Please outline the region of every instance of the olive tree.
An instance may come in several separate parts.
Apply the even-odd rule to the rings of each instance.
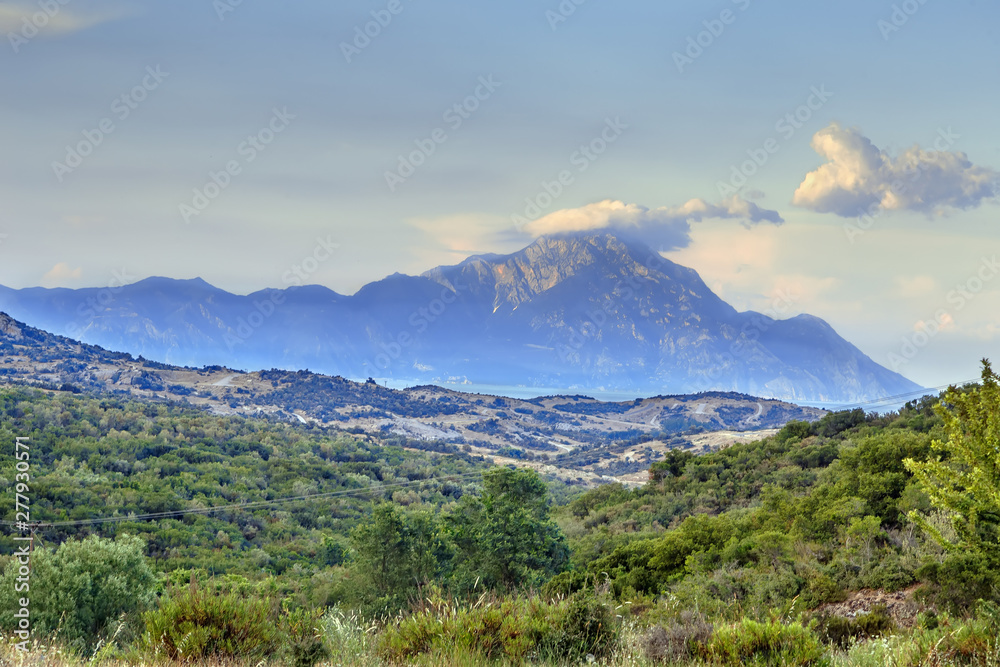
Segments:
[[[145,544],[139,537],[124,535],[114,540],[92,536],[82,540],[70,540],[55,548],[36,548],[30,556],[30,573],[25,590],[23,581],[18,582],[20,564],[15,557],[7,565],[0,579],[0,627],[10,630],[18,623],[13,613],[21,606],[13,604],[23,598],[30,599],[30,616],[32,632],[37,636],[51,635],[58,629],[59,639],[73,648],[85,650],[93,645],[119,617],[138,624],[140,612],[151,606],[155,598],[154,587],[157,580],[144,558]]]
[[[944,420],[948,440],[932,442],[932,457],[922,462],[907,458],[903,464],[914,476],[935,507],[945,513],[951,520],[957,535],[957,540],[949,540],[922,515],[914,511],[909,514],[910,518],[946,548],[970,550],[981,553],[994,563],[1000,564],[1000,384],[988,361],[984,359],[980,385],[962,388],[949,387],[936,409]]]

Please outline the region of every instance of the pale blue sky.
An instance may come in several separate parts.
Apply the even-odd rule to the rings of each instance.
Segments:
[[[974,378],[978,357],[999,355],[1000,275],[959,305],[954,293],[1000,245],[995,201],[977,195],[960,203],[933,182],[925,183],[928,202],[882,211],[865,233],[849,241],[843,216],[792,197],[807,175],[825,162],[810,146],[813,135],[836,122],[893,157],[918,145],[927,152],[950,127],[948,152],[963,152],[980,176],[1000,167],[999,6],[982,0],[894,3],[912,11],[895,31],[880,30],[879,21],[893,21],[894,2],[780,3],[759,0],[656,2],[587,0],[552,28],[559,2],[267,2],[263,0],[178,2],[70,0],[34,36],[21,19],[45,11],[46,2],[0,2],[0,75],[5,84],[0,104],[0,285],[106,286],[122,271],[130,277],[200,277],[235,293],[283,285],[282,275],[313,252],[319,237],[340,247],[310,278],[344,294],[394,271],[416,273],[474,252],[515,250],[525,239],[511,236],[512,217],[565,169],[573,180],[542,214],[612,199],[653,209],[680,206],[693,198],[719,203],[718,183],[770,138],[778,146],[741,191],[762,208],[779,212],[785,224],[744,226],[724,218],[692,223],[691,244],[668,255],[697,270],[713,288],[739,308],[765,309],[780,291],[795,291],[794,310],[822,316],[878,362],[888,365],[928,320],[945,316],[946,324],[897,369],[924,385]],[[439,127],[446,138],[415,172],[391,191],[384,176]],[[616,118],[627,127],[584,172],[572,163],[574,153]],[[186,217],[181,210],[231,161],[238,172],[202,212]],[[342,45],[388,7],[399,11],[348,63]],[[71,172],[54,165],[103,122],[113,128]],[[789,137],[775,123],[807,102],[814,87],[832,92]],[[703,52],[679,71],[673,54],[713,26],[719,35],[702,34]],[[450,110],[479,89],[480,97],[458,127]],[[281,128],[260,150],[243,143],[269,126]]]

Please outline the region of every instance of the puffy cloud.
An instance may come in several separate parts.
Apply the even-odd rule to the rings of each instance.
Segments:
[[[607,200],[572,209],[563,209],[544,216],[524,226],[522,231],[534,237],[571,232],[606,229],[635,236],[664,251],[687,246],[690,242],[690,223],[711,219],[739,219],[747,226],[763,222],[778,224],[784,222],[777,211],[765,209],[739,196],[732,196],[717,204],[712,204],[700,199],[692,199],[680,206],[651,209],[640,205],[611,200]]]
[[[938,212],[948,207],[964,209],[971,208],[994,196],[994,186],[1000,174],[994,170],[972,164],[963,152],[943,150],[958,136],[942,131],[935,145],[936,150],[924,150],[915,145],[894,158],[878,148],[855,128],[843,128],[835,123],[813,135],[812,148],[828,161],[820,168],[807,174],[793,195],[793,204],[821,212],[829,212],[845,217],[856,217],[875,208],[927,212]]]
[[[59,287],[64,286],[67,282],[79,280],[82,275],[82,268],[72,269],[66,262],[61,262],[52,267],[42,278],[42,285],[48,287]]]

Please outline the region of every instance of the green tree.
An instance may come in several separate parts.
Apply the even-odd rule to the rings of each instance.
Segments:
[[[437,524],[433,516],[425,512],[405,512],[398,506],[391,503],[384,503],[374,507],[370,520],[356,527],[351,533],[351,541],[354,552],[354,569],[359,576],[362,587],[360,594],[382,610],[393,611],[400,607],[422,587],[436,578],[440,562],[446,559],[445,548],[440,537]]]
[[[67,541],[54,550],[47,548],[36,549],[31,555],[30,590],[16,593],[15,586],[19,565],[15,558],[9,562],[0,580],[0,628],[11,630],[17,622],[13,615],[20,606],[13,603],[23,597],[29,598],[32,630],[36,635],[45,636],[59,630],[60,639],[78,650],[86,650],[111,629],[110,625],[122,616],[137,624],[139,613],[153,604],[156,579],[144,557],[145,544],[139,537],[124,535],[115,540],[93,536],[81,541]]]
[[[528,469],[511,469],[500,466],[484,473],[482,498],[465,497],[448,520],[457,551],[456,577],[459,588],[470,588],[477,582],[488,588],[512,589],[540,584],[563,569],[568,562],[568,549],[562,532],[549,515],[546,487],[535,471]]]
[[[907,458],[904,463],[930,498],[932,505],[950,516],[958,538],[956,542],[949,541],[920,514],[913,510],[909,516],[936,540],[949,549],[962,548],[975,550],[984,554],[994,563],[1000,563],[1000,443],[1000,386],[988,360],[984,359],[981,384],[960,389],[953,386],[946,391],[941,404],[936,408],[943,418],[948,438],[946,442],[932,441],[932,450],[936,455],[923,462]]]

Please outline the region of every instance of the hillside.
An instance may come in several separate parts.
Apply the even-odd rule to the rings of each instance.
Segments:
[[[542,237],[512,255],[474,256],[455,266],[435,268],[417,277],[395,274],[346,296],[316,285],[264,290],[244,296],[231,294],[202,281],[153,278],[112,289],[0,289],[0,310],[33,326],[113,349],[176,365],[306,369],[352,378],[391,378],[414,384],[466,383],[568,388],[584,394],[588,389],[622,390],[651,395],[723,391],[795,401],[856,402],[917,391],[920,387],[874,362],[820,319],[805,314],[781,320],[756,312],[738,312],[712,292],[694,271],[666,260],[645,244],[607,233]]]
[[[817,420],[825,411],[733,393],[708,393],[686,396],[662,396],[619,403],[603,402],[581,396],[553,396],[528,400],[463,393],[431,385],[402,390],[389,389],[372,382],[363,383],[306,372],[269,371],[245,372],[214,366],[199,369],[171,366],[109,351],[35,329],[0,313],[0,380],[69,391],[111,392],[146,401],[176,401],[209,410],[214,414],[256,416],[361,433],[413,449],[467,453],[534,467],[571,479],[644,482],[646,469],[673,447],[700,449],[720,446],[778,428],[793,419]],[[717,434],[709,441],[704,439],[707,432]]]
[[[170,623],[179,613],[226,634],[235,620],[246,635],[232,635],[229,655],[290,662],[303,646],[337,664],[577,664],[590,654],[610,665],[793,664],[805,666],[891,664],[990,665],[998,650],[1000,582],[992,555],[1000,551],[989,515],[983,523],[983,548],[945,549],[907,519],[911,510],[928,517],[948,540],[957,536],[903,460],[933,460],[933,441],[952,437],[930,396],[882,417],[858,410],[828,414],[815,423],[792,421],[773,435],[699,456],[677,448],[651,467],[648,483],[637,489],[611,483],[578,495],[544,483],[530,470],[485,469],[475,458],[415,453],[308,426],[217,416],[183,407],[26,389],[0,389],[0,440],[29,437],[32,459],[32,514],[41,543],[36,576],[49,582],[32,597],[34,619],[50,630],[66,620],[59,591],[68,586],[52,573],[55,548],[138,558],[161,578],[146,576],[142,591],[117,604],[130,628],[116,640],[132,652],[111,655],[132,661],[181,646],[201,656]],[[19,562],[9,559],[0,592],[0,627],[13,627],[10,597]],[[88,653],[100,634],[66,622],[61,636]],[[0,477],[9,484],[16,470],[13,451],[0,452]],[[948,404],[977,400],[983,389],[968,386],[948,396]],[[140,615],[163,634],[142,634],[133,628]],[[995,429],[995,412],[965,414]],[[82,615],[101,587],[78,598]],[[995,379],[986,375],[990,401],[1000,400]],[[68,577],[104,561],[77,562]],[[10,555],[17,545],[5,534],[0,549]],[[4,494],[7,517],[13,514],[13,494]],[[227,608],[228,619],[211,615],[216,608]],[[263,629],[281,627],[283,641]]]

